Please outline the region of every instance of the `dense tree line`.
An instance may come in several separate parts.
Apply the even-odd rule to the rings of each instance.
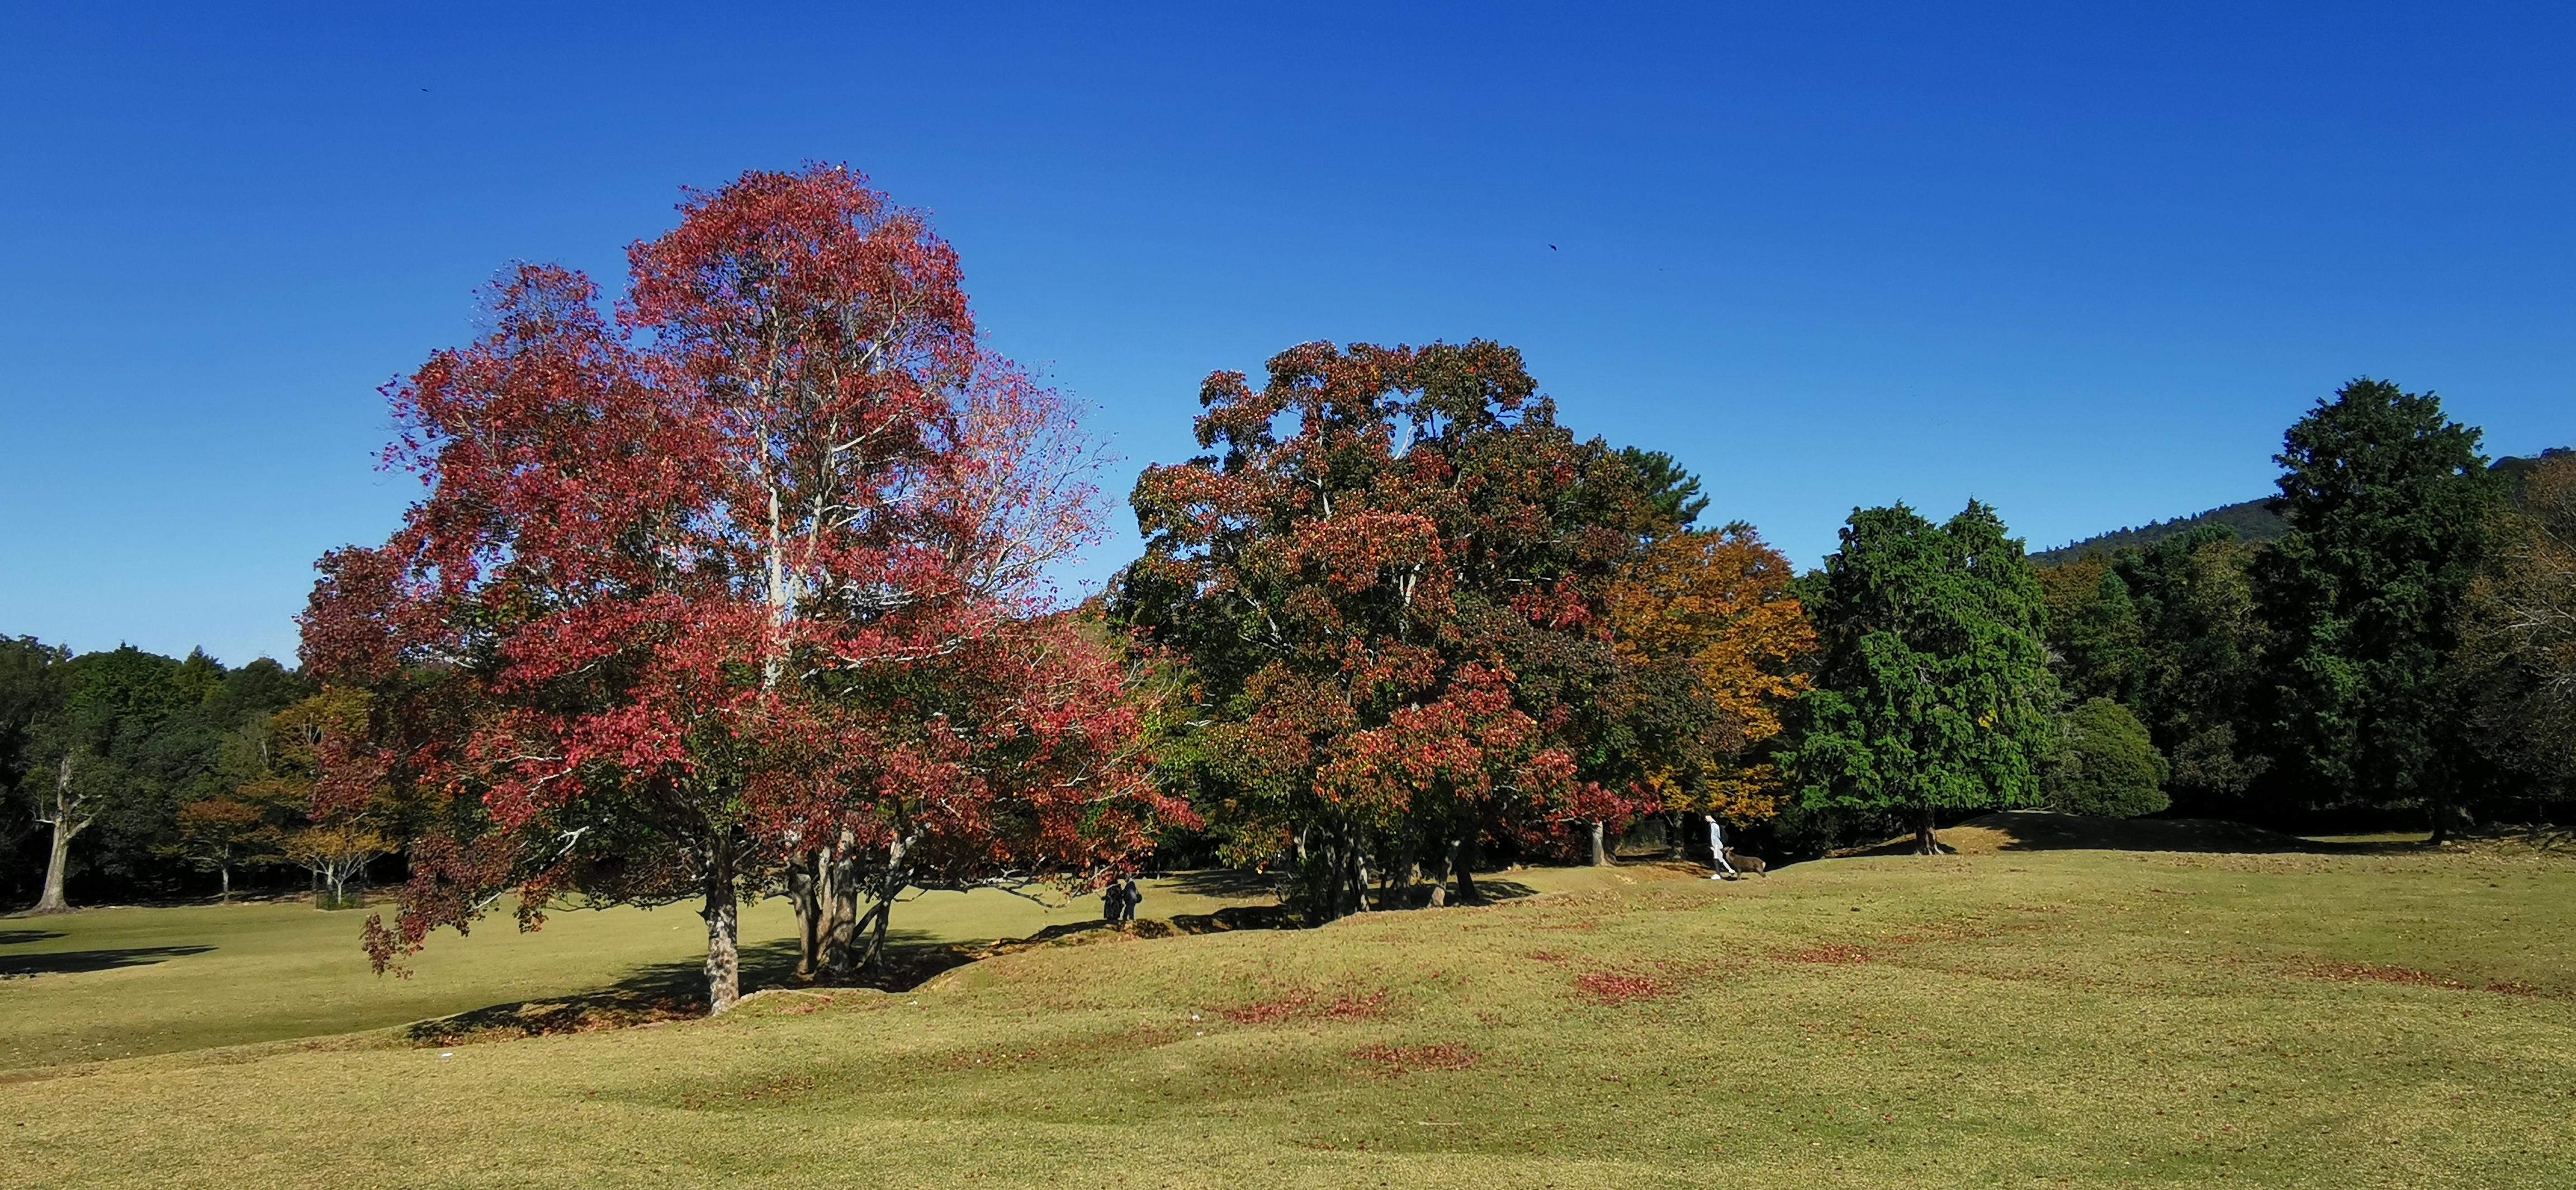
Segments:
[[[948,244],[845,168],[816,166],[689,194],[673,232],[631,248],[626,302],[610,310],[587,277],[547,265],[511,269],[486,294],[486,332],[388,388],[402,433],[388,455],[428,486],[388,541],[329,553],[305,616],[301,669],[0,641],[0,858],[19,902],[220,894],[289,884],[344,903],[373,876],[400,886],[368,944],[384,966],[500,907],[530,926],[563,906],[692,901],[706,919],[708,998],[719,1011],[739,995],[738,906],[774,894],[794,904],[807,978],[864,979],[906,889],[1094,888],[1155,862],[1267,868],[1309,920],[1476,897],[1476,872],[1522,858],[1607,860],[1623,838],[1693,848],[1716,832],[1799,852],[1898,834],[1928,853],[1942,822],[2001,807],[2318,822],[2321,815],[2412,815],[2443,835],[2481,817],[2540,814],[2576,789],[2576,454],[2499,471],[2435,397],[2364,379],[2323,400],[2285,434],[2276,540],[2247,542],[2218,522],[2041,567],[1985,503],[1937,522],[1904,505],[1854,510],[1822,566],[1802,576],[1748,524],[1700,527],[1710,499],[1674,458],[1579,435],[1507,345],[1301,345],[1202,385],[1196,459],[1145,468],[1130,496],[1146,552],[1080,608],[1055,606],[1045,568],[1097,534],[1096,456],[1065,401],[985,346]]]
[[[293,797],[265,797],[255,781],[266,772],[281,717],[314,694],[305,678],[266,658],[231,670],[199,651],[179,660],[126,646],[82,655],[24,637],[0,641],[0,779],[13,792],[5,811],[6,882],[11,899],[58,909],[70,898],[166,897],[196,890],[202,873],[226,889],[244,871],[267,877],[290,862],[288,848],[310,823]]]

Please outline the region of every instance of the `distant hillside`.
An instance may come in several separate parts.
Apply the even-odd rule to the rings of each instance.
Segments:
[[[2093,551],[2108,553],[2131,547],[2144,547],[2165,538],[2183,534],[2207,523],[2233,526],[2240,540],[2263,542],[2275,540],[2288,533],[2287,521],[2269,509],[2269,499],[2257,499],[2224,506],[2193,515],[2134,528],[2124,528],[2030,555],[2035,564],[2045,567],[2074,561]],[[2535,458],[2509,456],[2495,460],[2490,469],[2512,476],[2518,488],[2521,478],[2542,460],[2570,453],[2567,447],[2547,449]]]
[[[2132,528],[2124,528],[2030,555],[2038,566],[2052,566],[2073,561],[2095,551],[2110,553],[2127,547],[2144,547],[2165,538],[2183,534],[2208,523],[2233,527],[2241,541],[2274,541],[2288,532],[2288,522],[2268,508],[2269,501],[2260,499],[2231,504],[2190,516]]]

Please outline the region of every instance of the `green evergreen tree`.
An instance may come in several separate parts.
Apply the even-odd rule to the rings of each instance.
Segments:
[[[2046,663],[2041,589],[2022,549],[1990,507],[1974,502],[1945,525],[1936,526],[1905,506],[1855,511],[1841,534],[1841,547],[1805,585],[1825,649],[1815,691],[1801,701],[1807,727],[1788,762],[1809,808],[1900,814],[1916,826],[1919,851],[1935,853],[1934,818],[1938,812],[2030,805],[2039,800],[2039,766],[2050,750],[2058,691]]]
[[[2166,759],[2157,751],[2146,727],[2125,707],[2109,698],[2094,697],[2069,712],[2061,719],[2064,737],[2046,769],[2045,794],[2048,808],[2067,813],[2113,817],[2133,817],[2165,811],[2171,803],[2161,787],[2170,774]]]
[[[2353,380],[2294,425],[2285,437],[2280,505],[2293,530],[2259,558],[2254,569],[2257,608],[2272,637],[2262,671],[2260,741],[2274,762],[2266,785],[2277,797],[2309,806],[2426,806],[2437,842],[2446,835],[2468,760],[2462,691],[2445,675],[2463,600],[2477,572],[2493,488],[2479,447],[2480,431],[2448,420],[2437,396],[2406,393],[2387,381]]]

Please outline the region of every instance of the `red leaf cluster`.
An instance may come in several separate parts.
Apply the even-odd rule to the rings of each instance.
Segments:
[[[1669,984],[1651,977],[1624,975],[1608,972],[1590,972],[1577,976],[1575,983],[1577,995],[1596,1004],[1616,1005],[1639,1000],[1655,999],[1668,994],[1673,990]]]

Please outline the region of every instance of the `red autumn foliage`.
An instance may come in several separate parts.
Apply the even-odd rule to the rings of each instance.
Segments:
[[[1488,832],[1545,852],[1567,848],[1570,823],[1625,819],[1656,804],[1622,754],[1616,722],[1638,698],[1604,621],[1610,584],[1642,538],[1664,528],[1634,469],[1603,443],[1580,441],[1560,425],[1512,349],[1480,342],[1415,348],[1311,343],[1274,356],[1259,390],[1241,373],[1217,372],[1202,386],[1201,459],[1145,471],[1132,497],[1148,552],[1121,577],[1120,611],[1157,643],[1187,658],[1211,715],[1186,776],[1242,863],[1299,857],[1306,909],[1325,918],[1366,907],[1373,872],[1407,879],[1416,861],[1445,852],[1462,877]]]
[[[1054,877],[1087,882],[1148,846],[1156,821],[1190,814],[1149,787],[1134,742],[1138,712],[1097,629],[1047,609],[1042,569],[1094,535],[1099,501],[1085,477],[1095,458],[1066,404],[978,341],[952,248],[846,168],[810,167],[794,174],[754,173],[683,203],[680,227],[632,250],[631,299],[612,322],[589,280],[562,268],[523,265],[495,284],[487,334],[388,388],[402,432],[387,461],[420,475],[428,491],[385,546],[332,552],[304,620],[306,662],[329,682],[373,690],[370,730],[332,746],[325,799],[401,782],[445,804],[443,826],[415,843],[397,922],[371,925],[369,945],[380,966],[416,949],[437,926],[466,927],[504,888],[518,891],[525,925],[561,894],[644,902],[704,898],[711,1002],[721,1012],[739,992],[734,924],[738,897],[797,874],[810,961],[846,972],[874,955],[896,890]]]

